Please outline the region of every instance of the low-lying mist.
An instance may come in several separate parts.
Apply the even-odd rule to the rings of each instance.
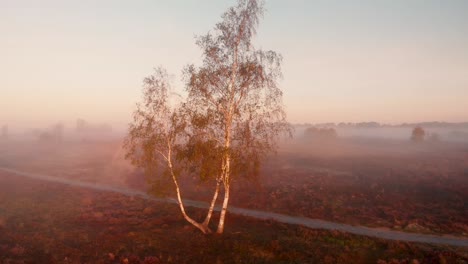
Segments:
[[[414,140],[413,127],[397,128],[346,128],[319,126],[296,126],[293,138],[281,138],[277,153],[268,156],[262,165],[260,175],[256,178],[237,178],[232,185],[232,206],[310,217],[348,224],[378,226],[421,232],[429,230],[445,233],[468,233],[466,220],[468,216],[463,201],[468,200],[468,142],[460,140],[448,140],[451,128],[435,130],[426,127],[424,139]],[[0,140],[0,167],[76,181],[147,191],[152,190],[146,175],[125,159],[125,150],[122,146],[124,136],[114,131],[84,132],[66,130],[49,137],[33,136],[25,137],[20,135],[10,134]],[[180,185],[185,198],[205,201],[210,197],[212,181],[204,182],[191,175],[182,175]],[[441,135],[437,139],[430,136],[436,131]],[[451,215],[452,219],[447,223],[445,215]],[[422,213],[415,216],[414,212]]]

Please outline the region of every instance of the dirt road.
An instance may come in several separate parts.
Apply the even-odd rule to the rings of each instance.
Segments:
[[[468,238],[457,237],[446,235],[447,236],[410,233],[378,228],[372,228],[361,226],[355,226],[327,221],[302,217],[292,216],[263,211],[254,210],[235,207],[230,207],[229,212],[259,219],[271,219],[282,223],[298,225],[316,229],[337,230],[354,234],[393,240],[438,244],[442,244],[456,246],[468,247]],[[162,202],[177,203],[176,199],[168,198],[155,198],[143,192],[135,190],[113,187],[100,184],[96,184],[55,177],[44,175],[20,171],[8,168],[0,167],[0,170],[20,176],[74,186],[103,191],[115,192],[130,196],[136,196],[155,201]],[[207,208],[208,204],[203,202],[190,200],[183,200],[187,206],[202,208]]]

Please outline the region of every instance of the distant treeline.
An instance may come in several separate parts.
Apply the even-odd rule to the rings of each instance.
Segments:
[[[324,127],[328,128],[332,127],[339,128],[337,127],[344,128],[366,128],[401,127],[409,127],[413,128],[414,127],[437,128],[468,128],[468,122],[453,123],[449,122],[441,122],[436,121],[432,122],[408,123],[404,123],[395,125],[378,123],[379,122],[362,122],[354,123],[350,122],[332,123],[318,123],[314,124],[308,123],[296,124],[293,126],[300,127],[312,127],[310,126],[319,127]]]

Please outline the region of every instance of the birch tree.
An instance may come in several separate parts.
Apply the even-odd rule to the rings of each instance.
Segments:
[[[201,66],[189,65],[184,69],[184,74],[188,96],[186,106],[190,115],[207,120],[199,133],[205,135],[214,144],[216,149],[220,149],[218,158],[221,168],[217,180],[223,184],[224,193],[217,233],[223,233],[226,214],[229,202],[231,182],[237,177],[242,175],[250,177],[258,174],[260,163],[267,153],[274,150],[277,136],[282,132],[286,132],[290,130],[282,103],[282,92],[278,85],[278,80],[282,77],[281,68],[282,56],[274,51],[264,51],[254,47],[252,41],[260,20],[264,13],[264,2],[257,0],[239,0],[237,6],[229,8],[222,16],[222,20],[217,24],[213,30],[205,35],[198,37],[197,44],[203,52],[203,62]]]
[[[172,104],[168,74],[164,69],[158,69],[155,74],[145,79],[143,102],[138,107],[126,141],[128,156],[135,165],[142,167],[151,175],[165,175],[172,180],[181,212],[186,220],[205,233],[211,232],[208,226],[221,188],[224,193],[222,201],[219,221],[216,232],[220,234],[224,232],[225,221],[229,203],[231,184],[239,177],[254,177],[258,175],[261,163],[267,154],[275,150],[277,137],[284,132],[290,133],[290,127],[286,120],[286,116],[282,102],[282,92],[277,83],[282,76],[281,68],[282,56],[274,51],[265,51],[254,47],[252,41],[260,20],[264,13],[264,2],[260,0],[239,0],[236,6],[230,8],[222,15],[221,20],[208,34],[197,37],[196,44],[202,49],[203,59],[202,65],[187,65],[182,72],[187,96],[178,105]],[[185,173],[195,173],[203,180],[213,181],[215,185],[211,202],[205,220],[200,223],[189,217],[186,213],[178,180],[180,175]]]

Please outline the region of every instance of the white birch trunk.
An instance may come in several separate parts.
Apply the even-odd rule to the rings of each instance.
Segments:
[[[203,223],[204,226],[207,227],[208,227],[209,223],[211,219],[215,204],[218,196],[220,184],[221,183],[217,181],[216,187],[211,203],[206,217]]]
[[[224,188],[225,188],[224,198],[220,215],[220,218],[218,226],[217,231],[218,234],[222,234],[224,231],[224,227],[226,214],[229,200],[229,195],[230,184],[228,183],[229,184],[225,184]]]
[[[223,177],[222,177],[224,185],[224,198],[221,210],[219,223],[218,224],[217,233],[221,235],[224,231],[224,226],[227,209],[229,200],[230,190],[230,154],[229,152],[231,136],[230,125],[230,116],[229,119],[228,124],[226,130],[226,134],[225,149],[226,149],[224,166],[223,171]]]
[[[211,231],[208,226],[208,222],[205,226],[204,222],[203,224],[199,223],[187,215],[183,201],[181,197],[180,187],[179,186],[176,175],[174,174],[171,156],[171,153],[172,149],[170,144],[168,144],[168,154],[166,159],[168,164],[169,169],[176,189],[177,200],[182,214],[186,221],[187,221],[205,234],[207,233],[211,233]],[[218,193],[218,185],[214,195],[214,200],[216,200]],[[212,203],[213,205],[213,200]]]

